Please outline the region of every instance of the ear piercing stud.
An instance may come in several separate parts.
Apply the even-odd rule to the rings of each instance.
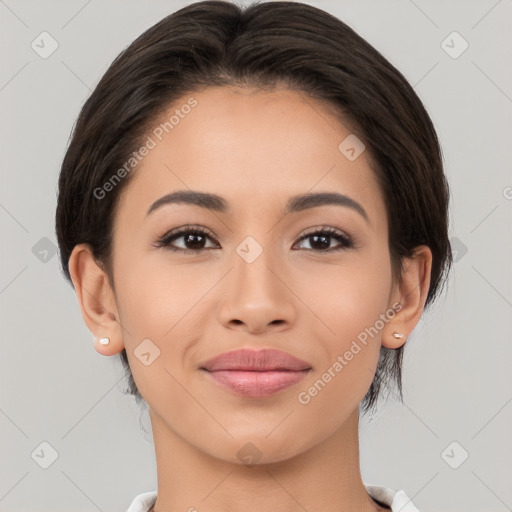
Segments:
[[[110,338],[108,337],[102,337],[104,338],[100,338],[99,341],[102,345],[108,345],[110,342]]]
[[[401,333],[393,332],[392,335],[394,338],[398,339],[402,339],[406,336],[405,335]]]

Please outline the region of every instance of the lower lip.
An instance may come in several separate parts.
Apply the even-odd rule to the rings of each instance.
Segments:
[[[251,371],[225,370],[219,371],[207,372],[217,383],[238,394],[249,397],[266,397],[285,389],[301,381],[310,370],[294,371]]]

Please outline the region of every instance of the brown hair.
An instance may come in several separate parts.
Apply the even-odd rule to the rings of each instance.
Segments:
[[[106,183],[141,144],[150,126],[174,102],[186,94],[212,86],[230,85],[271,89],[280,83],[322,102],[338,114],[341,121],[364,142],[385,200],[389,230],[389,247],[394,279],[400,279],[403,259],[412,256],[414,247],[424,244],[431,249],[433,257],[430,286],[426,302],[428,307],[441,289],[452,263],[452,256],[448,236],[448,213],[449,191],[443,168],[441,151],[433,124],[421,101],[403,75],[374,48],[346,24],[324,11],[303,3],[283,1],[253,4],[245,8],[225,1],[210,0],[193,3],[166,17],[143,33],[114,60],[81,110],[61,167],[56,215],[56,229],[62,269],[67,280],[72,283],[67,262],[75,244],[88,243],[96,259],[103,266],[114,291],[111,254],[112,227],[119,197],[133,173],[128,174],[104,197],[98,198],[94,191]],[[365,412],[373,406],[387,381],[394,378],[401,396],[403,346],[395,350],[382,347],[375,377],[362,403]],[[128,392],[139,402],[143,400],[133,379],[125,349],[120,354],[129,386]]]

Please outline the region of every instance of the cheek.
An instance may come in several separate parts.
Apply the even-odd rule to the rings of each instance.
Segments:
[[[335,267],[331,265],[319,266],[315,274],[302,281],[299,292],[315,315],[308,314],[311,325],[311,331],[318,333],[319,361],[320,365],[316,370],[314,377],[321,379],[320,388],[325,384],[330,391],[322,392],[323,397],[320,401],[332,399],[336,401],[336,396],[352,397],[356,400],[364,395],[372,381],[377,364],[381,346],[381,335],[386,319],[393,318],[386,314],[391,283],[391,271],[389,261],[375,253],[374,257],[363,256],[351,259],[349,263]]]
[[[183,378],[183,365],[187,349],[186,345],[194,333],[185,333],[191,318],[195,318],[193,305],[197,303],[201,295],[196,287],[182,286],[182,278],[177,278],[175,272],[172,279],[163,278],[158,269],[138,266],[137,271],[127,274],[119,291],[119,306],[120,320],[124,329],[123,335],[124,343],[133,377],[140,392],[150,407],[158,411],[158,405],[164,397],[166,405],[173,410],[188,407],[187,396],[180,384],[187,385]]]
[[[115,263],[116,275],[116,288],[120,313],[130,333],[135,333],[139,336],[162,338],[181,320],[215,281],[211,268],[205,270],[204,265],[181,265],[172,260],[172,256],[163,249],[150,249],[143,251],[129,251],[120,244],[117,250],[118,257]]]
[[[391,286],[391,269],[388,259],[361,253],[354,253],[340,263],[334,264],[317,265],[313,270],[306,268],[302,270],[300,276],[296,276],[294,284],[294,291],[310,308],[314,315],[308,314],[311,318],[317,317],[318,332],[343,345],[346,340],[356,337],[360,332],[372,326],[386,310]]]
[[[219,280],[218,275],[212,267],[207,265],[171,265],[165,256],[154,257],[146,255],[144,259],[131,258],[119,259],[116,291],[124,341],[135,379],[139,386],[138,379],[146,379],[146,375],[151,375],[151,386],[155,385],[156,389],[162,389],[163,382],[172,380],[166,369],[174,375],[183,373],[190,345],[199,336],[207,311],[205,298]],[[143,350],[158,355],[150,365],[144,366],[137,359]],[[145,386],[141,382],[140,391]]]
[[[383,322],[381,315],[386,315],[388,288],[388,281],[385,275],[380,277],[381,281],[375,276],[347,274],[338,282],[331,280],[330,284],[331,292],[316,297],[316,302],[310,309],[320,312],[323,327],[319,330],[322,334],[318,341],[319,353],[318,362],[312,375],[301,387],[297,397],[298,403],[305,407],[311,417],[317,417],[330,410],[330,419],[326,428],[341,424],[358,405],[366,394],[374,377],[380,353]]]

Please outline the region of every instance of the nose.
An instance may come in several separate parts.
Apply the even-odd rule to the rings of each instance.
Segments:
[[[220,321],[227,328],[258,334],[271,330],[275,332],[288,329],[294,323],[296,312],[294,301],[294,296],[289,283],[286,283],[286,275],[283,264],[271,256],[270,250],[264,249],[262,253],[253,261],[249,263],[235,252],[233,256],[233,268],[226,277],[221,294],[221,302],[219,310]]]

